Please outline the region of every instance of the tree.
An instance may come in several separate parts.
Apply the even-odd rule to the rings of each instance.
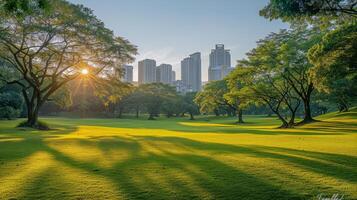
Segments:
[[[0,93],[0,119],[2,118],[11,119],[15,118],[19,116],[22,108],[23,100],[23,99],[20,94],[13,91],[12,92],[8,92]]]
[[[228,88],[229,90],[224,95],[224,97],[228,103],[232,105],[236,108],[235,110],[237,113],[238,119],[237,123],[244,123],[243,116],[243,109],[247,109],[249,105],[254,103],[254,100],[247,90],[247,88],[244,81],[240,77],[241,73],[245,74],[244,73],[244,69],[236,69],[227,76],[225,80]]]
[[[170,101],[171,99],[175,97],[176,93],[175,89],[171,86],[166,84],[160,83],[152,83],[148,84],[144,84],[139,86],[139,90],[144,94],[143,97],[144,106],[149,114],[149,120],[153,120],[156,118],[153,118],[159,114],[162,108],[162,106],[166,101]]]
[[[196,92],[188,92],[184,94],[183,99],[182,105],[184,113],[189,113],[190,117],[190,120],[194,120],[194,115],[200,114],[199,113],[199,107],[194,103],[195,95],[196,97]]]
[[[236,98],[243,99],[247,99],[249,103],[262,104],[266,104],[279,119],[282,123],[281,128],[287,128],[292,126],[293,124],[287,122],[282,113],[282,108],[285,101],[288,98],[287,95],[286,85],[280,85],[281,82],[275,77],[271,76],[270,72],[264,70],[264,65],[254,65],[247,60],[243,60],[238,62],[236,69],[227,77],[231,90],[229,94]],[[253,56],[252,54],[249,56]]]
[[[308,70],[310,66],[306,61],[307,60],[304,56],[303,49],[298,46],[293,46],[290,42],[295,35],[287,31],[282,31],[277,34],[272,34],[258,42],[258,46],[247,54],[247,59],[239,61],[235,70],[228,76],[227,80],[230,87],[230,95],[237,98],[244,104],[254,103],[258,104],[265,103],[275,113],[282,122],[282,127],[287,128],[295,125],[295,119],[296,113],[300,105],[300,99],[303,100],[306,109],[305,114],[307,120],[311,116],[310,107],[310,98],[312,91],[312,84],[307,78]],[[288,109],[290,121],[287,121],[283,115]],[[310,91],[305,89],[310,87]]]
[[[40,10],[44,11],[49,9],[50,7],[50,1],[48,0],[3,0],[0,4],[1,7],[7,12],[18,15],[18,16],[22,15],[23,16],[27,14],[33,13],[36,11]]]
[[[270,19],[281,19],[285,21],[291,21],[303,19],[314,20],[317,16],[320,21],[322,17],[335,17],[343,15],[347,15],[353,17],[357,17],[357,2],[353,0],[270,0],[269,4],[260,11],[260,15]]]
[[[287,32],[281,32],[280,34],[273,36],[272,39],[277,38],[283,38],[282,42],[278,40],[279,50],[278,58],[279,60],[278,65],[278,70],[282,72],[281,76],[292,88],[295,92],[301,99],[303,103],[304,109],[304,119],[299,123],[301,124],[308,123],[314,121],[311,111],[311,97],[315,89],[314,83],[312,79],[309,75],[312,65],[307,58],[307,54],[310,48],[316,43],[320,41],[322,34],[319,30],[306,28],[307,27],[299,28],[300,27]]]
[[[162,112],[169,118],[175,115],[178,116],[179,116],[179,113],[182,112],[182,106],[179,104],[182,104],[183,98],[182,100],[181,96],[175,93],[175,94],[171,96],[172,97],[166,99],[163,103],[162,108]]]
[[[329,94],[331,100],[339,104],[339,111],[348,111],[350,105],[353,98],[357,96],[357,29],[357,25],[354,23],[350,24],[346,24],[327,34],[323,37],[321,42],[313,46],[308,53],[309,61],[314,65],[310,72],[310,76],[312,79],[316,88],[321,92]]]
[[[62,0],[50,0],[50,4],[53,9],[49,10],[37,9],[31,9],[31,12],[19,15],[15,12],[9,12],[5,4],[0,4],[0,57],[15,71],[21,75],[18,78],[9,80],[5,76],[0,78],[8,84],[16,84],[22,87],[22,93],[24,97],[27,108],[27,121],[26,125],[32,127],[37,127],[39,109],[48,99],[55,92],[69,82],[79,77],[82,69],[89,69],[92,76],[100,75],[105,68],[117,65],[132,60],[132,55],[136,53],[136,48],[126,40],[122,38],[114,36],[112,31],[108,30],[101,21],[94,16],[91,10],[82,6],[72,4]]]
[[[330,94],[327,98],[339,104],[339,111],[347,111],[350,103],[355,95],[356,88],[354,88],[356,84],[355,72],[354,74],[356,64],[354,60],[356,56],[356,36],[357,2],[354,0],[326,0],[322,1],[318,0],[272,0],[265,8],[260,11],[260,15],[271,20],[276,19],[281,19],[289,22],[294,26],[303,22],[314,29],[320,29],[324,31],[319,36],[325,35],[321,41],[314,41],[313,46],[309,45],[309,62],[315,65],[309,71],[308,79],[313,82],[318,91]]]
[[[136,118],[139,118],[140,111],[144,109],[144,105],[145,95],[144,91],[140,88],[143,86],[138,86],[140,87],[135,87],[132,92],[128,96],[124,97],[123,102],[124,106],[126,105],[129,109],[134,110]]]
[[[95,91],[95,95],[99,97],[103,104],[106,108],[109,108],[109,111],[114,114],[117,107],[119,110],[119,117],[121,117],[123,111],[122,102],[123,98],[128,95],[133,91],[133,87],[131,84],[122,82],[118,76],[110,74],[108,74],[104,77],[99,77],[94,80]]]
[[[218,81],[212,81],[208,83],[204,86],[202,91],[198,92],[195,97],[194,102],[200,107],[200,111],[204,113],[215,112],[219,112],[219,110],[222,110],[229,115],[236,112],[238,106],[234,103],[231,104],[224,96],[229,90],[228,89],[227,84],[225,80],[220,80]]]

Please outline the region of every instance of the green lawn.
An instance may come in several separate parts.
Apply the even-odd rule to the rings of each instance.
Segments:
[[[0,199],[314,199],[320,194],[330,195],[337,193],[344,195],[344,199],[357,199],[357,109],[345,114],[330,114],[320,117],[322,121],[302,127],[284,130],[274,128],[280,123],[276,119],[260,117],[246,117],[246,125],[234,125],[235,119],[217,118],[203,118],[193,121],[185,119],[160,119],[155,121],[128,119],[85,119],[51,118],[42,119],[50,124],[55,129],[50,131],[42,131],[14,128],[19,121],[0,121]]]

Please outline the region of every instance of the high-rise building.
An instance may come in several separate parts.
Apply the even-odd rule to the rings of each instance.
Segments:
[[[133,66],[129,65],[123,65],[122,70],[123,68],[123,73],[121,79],[124,82],[132,83],[133,81]]]
[[[159,82],[167,84],[171,84],[172,82],[172,65],[166,64],[162,64],[156,68],[156,78],[157,82]]]
[[[215,49],[212,49],[210,54],[208,74],[208,79],[209,81],[216,80],[222,80],[231,70],[232,72],[231,63],[231,58],[230,51],[226,49],[225,49],[223,44],[216,44]]]
[[[174,71],[172,71],[171,76],[171,82],[173,85],[176,81],[176,72]]]
[[[189,68],[190,58],[188,57],[186,58],[184,58],[181,62],[181,77],[182,85],[185,85],[187,88],[190,84],[189,79]]]
[[[201,89],[202,84],[201,77],[201,55],[199,52],[195,52],[197,53],[192,54],[188,57],[183,59],[181,62],[181,80],[188,92],[191,91],[200,91]]]
[[[139,61],[138,64],[138,83],[140,84],[151,83],[156,82],[156,61],[151,59],[144,59],[146,60]]]

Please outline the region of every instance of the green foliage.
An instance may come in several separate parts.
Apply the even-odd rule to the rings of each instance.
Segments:
[[[183,106],[183,112],[185,113],[189,113],[191,121],[192,119],[193,121],[195,115],[199,114],[199,108],[194,102],[194,100],[197,94],[196,92],[187,92],[189,93],[185,93],[183,97],[182,108]]]
[[[5,93],[1,93],[0,96],[0,107],[9,106],[9,107],[13,107],[15,109],[21,109],[23,103],[23,99],[21,95],[15,92],[7,92]]]
[[[0,119],[9,119],[7,120],[18,118],[20,114],[20,110],[10,106],[0,106]]]
[[[82,68],[89,69],[91,78],[104,76],[106,68],[129,62],[133,60],[133,56],[136,52],[136,47],[131,44],[125,39],[114,35],[113,32],[105,27],[103,22],[98,19],[91,10],[80,5],[75,5],[63,0],[6,0],[0,2],[0,58],[6,61],[10,68],[20,74],[17,78],[9,80],[2,77],[2,80],[9,84],[18,84],[25,92],[23,93],[28,112],[28,120],[30,124],[35,124],[41,106],[60,88],[69,82],[80,77]],[[48,10],[44,9],[47,1],[52,6]]]
[[[128,95],[133,91],[133,87],[132,85],[127,83],[123,83],[120,79],[120,77],[113,75],[107,75],[106,77],[96,78],[94,83],[95,87],[95,95],[98,96],[105,106],[109,106],[111,104],[117,104],[120,100],[121,102],[122,98]]]
[[[354,23],[342,26],[337,29],[330,32],[324,36],[321,42],[315,45],[310,49],[308,54],[310,62],[314,65],[311,71],[311,77],[313,78],[315,86],[322,91],[329,92],[335,87],[333,86],[334,82],[340,79],[345,79],[351,81],[356,81],[357,77],[357,25]]]
[[[148,84],[144,84],[139,86],[139,91],[143,93],[143,102],[146,109],[150,116],[149,117],[150,120],[154,119],[155,116],[159,115],[160,112],[164,103],[165,102],[170,101],[175,98],[177,94],[176,93],[175,89],[171,86],[166,84],[158,83],[152,83]]]
[[[328,22],[332,19],[340,18],[346,20],[346,17],[356,17],[357,13],[356,2],[353,0],[289,0],[270,0],[269,4],[267,5],[260,11],[260,15],[271,20],[274,19],[281,19],[284,21],[289,21],[289,22],[302,20],[313,21],[323,21]]]
[[[18,117],[20,115],[23,103],[23,99],[21,95],[15,92],[6,92],[4,93],[0,93],[0,118],[3,119],[12,119]]]
[[[237,107],[235,102],[230,102],[223,96],[229,91],[225,80],[221,80],[217,81],[212,81],[208,83],[204,86],[202,91],[198,92],[194,100],[195,103],[200,107],[200,111],[203,113],[210,113],[215,112],[222,113],[220,112],[232,114],[230,113],[234,113]]]
[[[338,104],[340,111],[347,111],[355,97],[357,96],[357,41],[357,26],[354,22],[350,24],[346,24],[330,32],[323,37],[321,42],[315,45],[310,49],[308,54],[310,62],[315,66],[310,70],[310,75],[317,89],[322,92],[329,94],[329,99]]]
[[[50,5],[51,0],[2,0],[0,3],[0,8],[2,8],[4,13],[5,12],[10,13],[19,16],[26,16],[27,14],[31,14],[50,10],[51,4]]]

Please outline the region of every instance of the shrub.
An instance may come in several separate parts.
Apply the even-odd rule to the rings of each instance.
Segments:
[[[20,115],[20,110],[9,106],[2,106],[4,107],[0,107],[0,119],[8,119],[8,120],[16,118]]]
[[[13,119],[19,117],[19,115],[20,115],[23,103],[23,99],[21,95],[15,92],[7,92],[5,93],[0,93],[0,119]]]

